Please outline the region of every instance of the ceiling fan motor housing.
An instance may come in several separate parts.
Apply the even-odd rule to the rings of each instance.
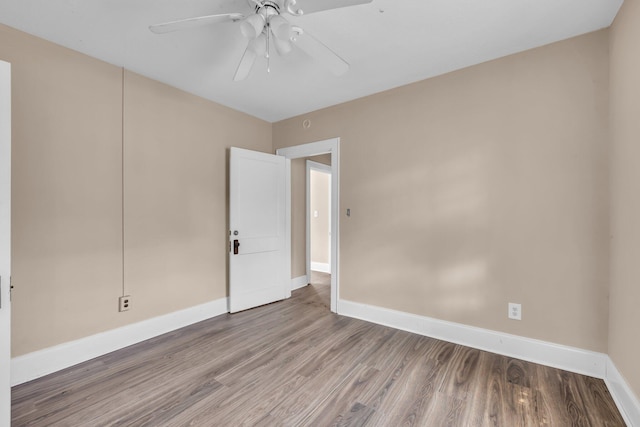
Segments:
[[[267,8],[267,13],[273,14],[288,13],[295,16],[301,16],[304,12],[300,9],[294,9],[296,4],[296,0],[246,0],[251,4],[255,6],[256,13],[261,13],[260,11]]]
[[[259,2],[255,0],[255,14],[247,17],[241,26],[241,30],[244,36],[250,39],[255,39],[262,34],[268,35],[270,29],[277,39],[281,42],[278,50],[280,54],[288,53],[291,48],[283,45],[283,43],[288,43],[293,35],[292,26],[279,14],[285,0],[263,0]]]
[[[256,13],[266,14],[268,16],[275,14],[279,14],[281,9],[281,5],[277,1],[271,0],[265,0],[255,3],[255,9]]]

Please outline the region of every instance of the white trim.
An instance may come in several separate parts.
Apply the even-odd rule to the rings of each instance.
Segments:
[[[311,262],[310,270],[315,271],[326,273],[331,273],[330,264],[325,263]]]
[[[0,242],[0,426],[9,426],[11,418],[11,391],[10,386],[11,368],[9,363],[11,355],[11,308],[10,295],[11,259],[11,64],[0,60],[0,233],[1,237]]]
[[[331,267],[331,311],[339,314],[339,303],[338,299],[339,291],[339,219],[340,208],[339,203],[340,197],[339,191],[340,143],[340,138],[333,138],[327,140],[290,147],[283,148],[276,150],[276,154],[284,156],[290,159],[302,158],[329,153],[331,154],[331,172],[332,176],[331,185]],[[291,252],[291,240],[290,237],[287,241],[289,255]],[[287,218],[287,229],[290,230],[291,226],[291,218]],[[289,191],[288,205],[290,213],[290,193]],[[290,173],[289,178],[288,185],[290,185]]]
[[[308,165],[310,169],[322,172],[327,174],[331,174],[331,165],[328,165],[310,160],[307,160],[307,165]]]
[[[331,153],[339,139],[340,138],[332,138],[326,140],[308,143],[295,146],[281,148],[276,150],[276,154],[284,156],[290,159],[294,159],[314,156],[318,155]]]
[[[103,355],[163,334],[210,318],[227,313],[227,298],[222,298],[214,301],[132,324],[122,327],[13,358],[11,362],[11,382],[12,386],[24,383]]]
[[[602,379],[605,378],[608,356],[605,354],[494,331],[378,307],[349,301],[340,300],[340,314],[347,316],[446,341],[470,347],[532,362]]]
[[[306,275],[305,275],[292,279],[291,280],[291,289],[292,291],[306,286],[310,283],[309,282]]]
[[[311,283],[311,231],[310,208],[311,203],[310,188],[311,184],[310,169],[311,169],[310,162],[308,159],[306,163],[305,184],[305,246],[305,269],[307,277],[307,281]]]
[[[640,426],[640,401],[628,385],[610,357],[607,357],[607,364],[605,381],[610,392],[624,419],[625,423],[629,426]]]
[[[284,267],[285,271],[284,280],[291,277],[291,263],[292,255],[291,240],[292,236],[291,229],[291,160],[287,158],[285,162],[285,235]],[[307,284],[310,280],[310,277],[307,278]],[[295,289],[292,285],[292,290]]]

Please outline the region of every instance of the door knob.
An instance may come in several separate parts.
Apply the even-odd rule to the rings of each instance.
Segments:
[[[237,255],[238,253],[238,249],[240,245],[238,238],[233,241],[234,255]]]

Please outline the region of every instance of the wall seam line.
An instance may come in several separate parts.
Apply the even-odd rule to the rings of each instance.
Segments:
[[[121,103],[121,227],[122,233],[121,237],[122,247],[122,296],[126,296],[125,289],[125,204],[124,181],[124,177],[125,173],[124,168],[124,143],[125,133],[124,129],[125,115],[125,68],[122,66]]]

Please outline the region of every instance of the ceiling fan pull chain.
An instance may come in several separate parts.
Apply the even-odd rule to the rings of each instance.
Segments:
[[[265,53],[267,61],[267,72],[270,73],[270,27],[269,22],[267,22],[266,27],[267,38],[266,41],[266,53]]]

